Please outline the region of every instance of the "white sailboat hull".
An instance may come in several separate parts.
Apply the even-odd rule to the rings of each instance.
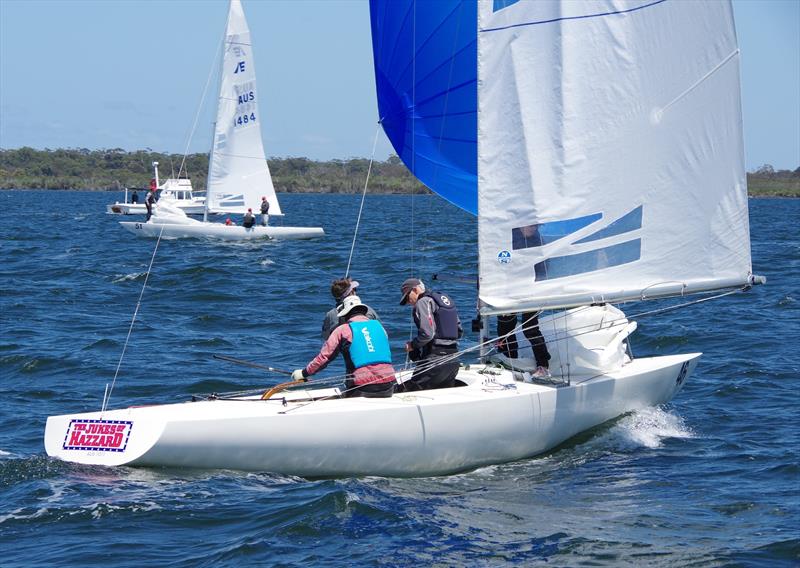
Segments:
[[[670,401],[697,363],[700,353],[633,360],[617,371],[596,377],[573,378],[570,386],[554,386],[516,382],[510,371],[473,366],[458,373],[466,387],[398,394],[389,399],[339,399],[307,401],[308,393],[296,393],[266,401],[255,399],[219,400],[141,407],[48,418],[44,443],[48,455],[68,461],[87,464],[241,469],[305,476],[347,476],[370,475],[410,477],[449,474],[482,466],[526,458],[545,452],[579,433],[628,412]],[[100,440],[98,449],[87,449],[94,441],[75,431],[90,426],[120,430],[115,439]]]
[[[320,237],[324,236],[324,229],[316,227],[255,226],[250,228],[233,225],[225,225],[221,223],[197,222],[192,224],[147,222],[148,223],[120,221],[120,224],[128,231],[139,236],[147,237],[178,238],[209,238],[230,241],[238,241],[264,239],[302,239]]]

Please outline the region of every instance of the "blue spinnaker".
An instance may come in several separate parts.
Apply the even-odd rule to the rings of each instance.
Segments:
[[[473,214],[477,214],[477,6],[475,0],[369,0],[378,105],[382,125],[397,154],[416,177],[430,189],[457,206]]]

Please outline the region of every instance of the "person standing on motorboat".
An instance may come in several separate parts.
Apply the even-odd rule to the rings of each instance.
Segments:
[[[340,279],[334,280],[331,285],[330,292],[336,302],[336,306],[327,312],[323,321],[321,335],[323,341],[326,341],[334,329],[343,323],[345,323],[343,319],[339,317],[337,313],[346,297],[354,296],[359,286],[359,282],[348,277]],[[371,307],[367,306],[368,310],[366,316],[370,319],[381,321],[378,315]]]
[[[455,378],[460,366],[457,355],[458,349],[458,340],[463,334],[460,319],[454,302],[448,295],[434,291],[428,292],[420,279],[408,278],[401,286],[401,305],[413,305],[413,319],[418,331],[417,336],[406,344],[406,350],[409,354],[409,358],[417,364],[416,370],[410,379],[402,384],[401,388],[406,391],[411,391],[454,387],[457,383]]]
[[[252,208],[248,208],[247,212],[244,216],[243,221],[243,227],[248,228],[252,228],[255,224],[255,217],[252,212]]]
[[[305,381],[311,376],[322,370],[341,352],[344,358],[348,377],[345,382],[346,388],[343,394],[347,397],[357,397],[378,398],[391,397],[394,392],[396,380],[392,364],[389,340],[385,330],[379,321],[366,317],[369,307],[363,304],[358,296],[350,295],[345,298],[337,313],[339,318],[343,318],[347,325],[340,325],[334,329],[315,358],[303,368],[293,371],[292,379],[296,381]]]
[[[535,311],[521,314],[521,326],[526,339],[530,342],[537,366],[536,370],[532,374],[533,378],[543,379],[550,378],[549,363],[551,356],[547,348],[545,340],[541,332],[538,317],[541,312]],[[505,314],[497,316],[497,334],[501,339],[497,346],[499,353],[515,360],[518,356],[518,345],[516,335],[514,331],[517,325],[517,314]]]
[[[137,190],[134,189],[134,190],[131,197],[131,203],[133,204],[137,204],[139,198]]]
[[[262,200],[260,205],[261,221],[261,226],[268,226],[269,218],[268,212],[270,207],[269,202],[266,197],[267,196],[262,196]]]
[[[156,201],[156,190],[154,180],[151,184],[150,188],[145,198],[145,204],[147,211],[146,222],[150,220],[153,211],[153,207]]]

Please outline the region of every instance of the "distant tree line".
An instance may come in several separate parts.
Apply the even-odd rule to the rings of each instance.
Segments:
[[[0,149],[0,189],[119,190],[125,188],[145,188],[153,176],[152,162],[159,161],[159,178],[164,179],[179,175],[191,178],[193,187],[198,190],[205,190],[208,165],[208,154],[190,154],[186,156],[148,151],[127,152],[121,149],[92,150],[78,149],[38,150],[25,147],[18,149]],[[268,158],[273,182],[278,192],[341,193],[360,193],[363,189],[369,165],[369,159],[355,158],[345,160],[315,161],[302,157]],[[374,193],[423,193],[429,191],[413,177],[397,156],[392,156],[386,161],[373,163],[368,190]]]
[[[775,170],[771,164],[764,164],[753,172],[747,173],[748,191],[751,196],[775,197],[800,197],[800,166],[794,170]]]
[[[119,190],[124,188],[147,187],[153,173],[152,162],[159,161],[160,178],[175,177],[180,173],[191,178],[194,189],[204,190],[208,168],[208,154],[179,155],[146,151],[128,152],[118,148],[101,150],[75,149],[40,150],[24,147],[17,149],[0,149],[0,189],[40,189]],[[268,160],[274,184],[278,192],[339,193],[360,193],[363,189],[370,161],[361,157],[344,160],[316,161],[303,157],[273,158]],[[800,167],[794,170],[776,170],[768,163],[747,174],[749,194],[756,196],[779,196],[800,197]],[[396,155],[387,160],[373,164],[368,191],[375,193],[424,193],[429,191],[412,176]]]

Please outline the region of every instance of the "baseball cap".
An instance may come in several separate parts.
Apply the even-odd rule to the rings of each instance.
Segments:
[[[352,293],[360,286],[359,282],[355,280],[351,280],[348,287],[340,296],[336,298],[337,301],[341,301]]]
[[[401,287],[401,298],[400,305],[405,305],[407,302],[408,293],[416,287],[422,284],[421,280],[414,278],[407,278],[403,283]]]

